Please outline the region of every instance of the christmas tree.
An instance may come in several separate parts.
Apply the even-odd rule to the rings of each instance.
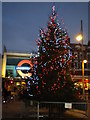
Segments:
[[[40,36],[37,41],[38,48],[38,52],[36,56],[35,54],[33,61],[34,59],[33,73],[30,79],[32,83],[30,87],[31,91],[32,91],[35,98],[39,100],[58,101],[71,101],[75,100],[79,98],[78,92],[75,88],[73,79],[72,78],[72,71],[70,67],[70,65],[73,65],[73,62],[74,58],[72,54],[72,49],[70,46],[70,40],[66,29],[62,27],[61,29],[61,26],[57,19],[57,14],[55,10],[55,6],[52,6],[52,13],[46,30],[42,29],[40,29]]]

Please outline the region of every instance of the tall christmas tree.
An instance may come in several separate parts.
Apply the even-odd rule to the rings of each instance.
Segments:
[[[40,36],[38,40],[37,39],[38,51],[37,56],[34,57],[34,62],[33,73],[31,79],[32,83],[31,88],[30,88],[33,93],[34,97],[38,99],[39,100],[58,101],[71,101],[75,100],[79,98],[78,91],[75,89],[74,84],[72,77],[72,72],[70,66],[71,65],[73,65],[73,60],[74,58],[72,54],[72,50],[70,46],[70,42],[68,34],[65,28],[61,28],[61,26],[57,19],[57,14],[55,10],[55,6],[52,6],[52,13],[46,30],[42,29],[40,29]]]

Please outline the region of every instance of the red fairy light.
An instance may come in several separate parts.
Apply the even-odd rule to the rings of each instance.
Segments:
[[[65,50],[65,54],[67,51],[68,50]]]
[[[54,87],[52,85],[52,90],[54,90]]]
[[[68,41],[69,36],[67,36],[66,38]]]
[[[49,21],[49,26],[50,28],[51,24]]]
[[[52,6],[52,10],[54,13],[55,9],[55,6]]]
[[[36,89],[38,89],[38,86],[36,86]]]
[[[51,30],[49,30],[49,33],[51,33]]]
[[[56,18],[56,16],[54,16],[54,21]]]
[[[37,92],[40,93],[40,91]]]
[[[47,36],[49,36],[49,32],[47,32]]]
[[[55,82],[54,85],[55,86],[56,86]]]
[[[51,17],[51,21],[53,19],[52,15]]]
[[[64,76],[65,74],[65,69],[64,71]]]
[[[54,19],[52,17],[52,23],[54,23]]]
[[[51,68],[52,69],[53,69],[52,65]]]
[[[56,68],[58,69],[58,65]]]

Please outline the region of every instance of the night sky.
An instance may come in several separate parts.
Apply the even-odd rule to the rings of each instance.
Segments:
[[[19,2],[15,3],[3,3],[2,6],[2,42],[6,47],[7,51],[16,52],[32,52],[33,50],[37,50],[36,40],[37,40],[40,28],[46,28],[49,21],[49,17],[51,14],[51,10],[53,3],[47,2],[48,3],[41,2],[43,3],[37,2]],[[80,32],[80,24],[81,18],[83,21],[83,28],[84,40],[84,44],[87,44],[88,42],[88,3],[86,2],[67,2],[61,3],[63,2],[59,2],[55,3],[55,8],[57,12],[59,21],[60,23],[62,18],[63,19],[65,28],[67,29],[71,42],[78,43],[75,39],[76,35]]]

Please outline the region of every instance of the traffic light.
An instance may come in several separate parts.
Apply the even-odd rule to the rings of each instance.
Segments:
[[[10,80],[10,83],[13,84],[13,80]]]

